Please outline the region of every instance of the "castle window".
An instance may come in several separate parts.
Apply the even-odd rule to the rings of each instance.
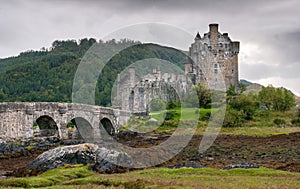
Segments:
[[[214,73],[217,74],[218,72],[218,65],[216,64],[214,64]]]
[[[234,69],[232,69],[232,75],[234,73]]]

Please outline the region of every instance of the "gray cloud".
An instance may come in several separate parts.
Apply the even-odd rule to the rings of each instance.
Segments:
[[[300,0],[267,0],[263,1],[259,0],[248,1],[234,0],[187,0],[124,0],[120,1],[114,0],[88,0],[84,1],[78,0],[30,0],[26,1],[18,0],[7,1],[1,0],[0,15],[0,58],[18,54],[22,51],[33,49],[38,49],[44,46],[49,47],[54,39],[79,39],[85,37],[103,38],[119,28],[129,25],[146,22],[157,22],[170,24],[185,30],[193,35],[198,31],[202,34],[208,31],[208,24],[212,22],[220,23],[220,32],[228,32],[232,39],[241,41],[240,64],[240,77],[256,81],[274,77],[279,77],[283,79],[295,79],[299,78],[297,71],[300,67],[299,51],[300,47],[300,25],[298,20],[300,16]],[[183,48],[187,45],[183,42],[177,45]],[[294,89],[300,93],[300,87]]]

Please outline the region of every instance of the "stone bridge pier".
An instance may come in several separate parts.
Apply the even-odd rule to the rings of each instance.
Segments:
[[[130,116],[130,113],[105,107],[80,104],[63,103],[33,102],[10,102],[6,103],[0,103],[0,138],[27,138],[35,136],[36,130],[38,130],[38,136],[56,136],[62,139],[79,138],[84,140],[87,142],[100,142],[103,138],[105,134],[113,135],[121,125],[126,123]]]

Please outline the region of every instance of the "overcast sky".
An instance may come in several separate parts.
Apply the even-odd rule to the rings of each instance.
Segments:
[[[155,0],[103,0],[50,0],[0,0],[0,58],[18,55],[22,51],[44,47],[50,47],[52,42],[57,39],[78,39],[86,37],[92,37],[100,39],[121,28],[134,24],[154,22],[164,23],[184,30],[194,36],[198,31],[202,34],[208,31],[208,23],[218,23],[220,32],[228,32],[232,40],[241,42],[241,50],[239,55],[240,71],[240,78],[266,85],[284,86],[300,95],[300,76],[299,72],[300,66],[300,0],[253,0],[249,1],[239,0]],[[187,50],[189,45],[193,40],[193,38],[185,43],[179,44],[177,47]]]

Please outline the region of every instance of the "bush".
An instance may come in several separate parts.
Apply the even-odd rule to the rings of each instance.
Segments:
[[[291,122],[293,125],[300,126],[300,118],[296,118],[298,119],[293,119]]]
[[[259,106],[259,105],[255,100],[253,96],[249,96],[241,94],[242,95],[231,97],[228,100],[228,104],[234,109],[238,111],[243,111],[244,115],[244,117],[243,118],[247,120],[251,120],[253,117],[255,113]]]
[[[283,119],[277,118],[273,120],[273,123],[277,125],[282,125],[286,124],[286,121]]]
[[[174,110],[167,110],[169,111],[165,112],[165,120],[176,120],[174,119],[178,118],[179,114]]]
[[[180,103],[174,102],[173,103],[172,101],[168,103],[167,108],[168,109],[174,109],[178,107],[181,107]]]
[[[245,119],[244,120],[245,115],[243,111],[239,111],[229,106],[227,106],[227,108],[223,123],[223,126],[226,127],[238,127],[242,126],[242,123],[244,123]]]
[[[166,108],[166,104],[163,100],[156,98],[157,99],[153,99],[150,103],[150,110],[152,111],[156,111],[165,110]]]
[[[208,121],[210,119],[211,113],[212,112],[207,112],[199,118],[201,119],[199,120],[204,121]]]

